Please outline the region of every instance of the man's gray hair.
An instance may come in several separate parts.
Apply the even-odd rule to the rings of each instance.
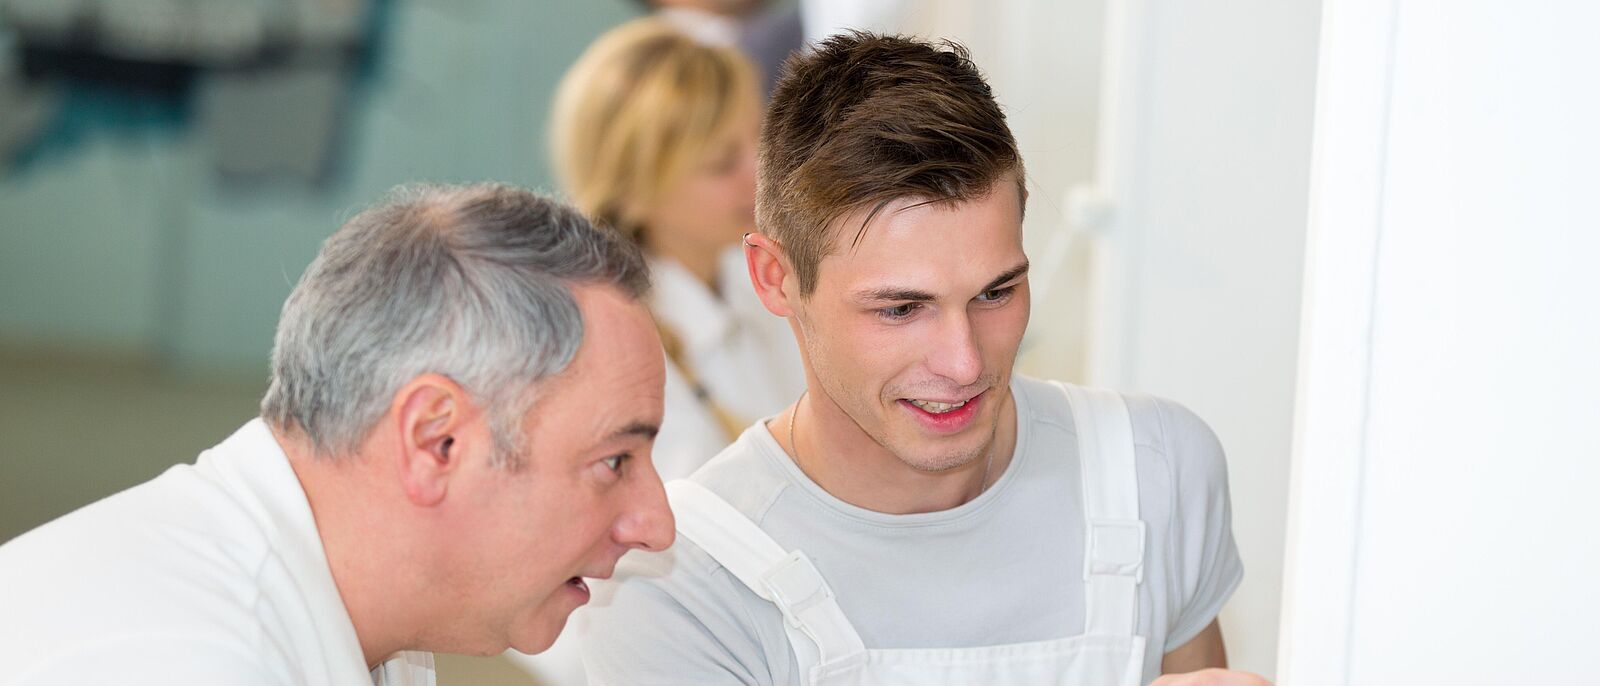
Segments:
[[[595,227],[574,209],[530,191],[500,184],[430,185],[402,186],[346,223],[328,239],[283,306],[271,359],[271,379],[260,412],[275,429],[303,431],[318,455],[353,454],[404,384],[425,373],[439,373],[462,385],[486,409],[500,464],[516,468],[523,457],[521,423],[536,383],[567,368],[582,341],[584,326],[571,286],[608,283],[637,300],[648,290],[647,269],[636,247],[617,232]]]

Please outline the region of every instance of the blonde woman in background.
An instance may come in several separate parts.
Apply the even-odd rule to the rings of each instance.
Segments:
[[[566,74],[556,94],[551,133],[556,173],[573,202],[587,214],[628,234],[646,250],[654,286],[650,303],[669,359],[664,423],[652,457],[664,480],[686,476],[723,448],[756,420],[779,411],[804,390],[803,369],[786,321],[764,311],[751,288],[740,245],[742,234],[754,230],[756,143],[762,107],[756,69],[736,48],[702,44],[660,18],[640,18],[618,27],[600,37]]]
[[[742,234],[754,230],[756,140],[762,108],[755,69],[735,48],[701,44],[661,18],[642,18],[625,23],[600,37],[565,75],[556,96],[550,131],[555,170],[569,198],[586,214],[627,234],[646,250],[653,286],[648,301],[668,356],[664,420],[651,455],[663,481],[685,477],[728,445],[747,426],[782,409],[805,389],[803,369],[786,321],[766,313],[753,293],[740,247]],[[586,682],[571,625],[550,650],[517,659],[547,686],[572,686]],[[571,621],[582,622],[581,608]]]

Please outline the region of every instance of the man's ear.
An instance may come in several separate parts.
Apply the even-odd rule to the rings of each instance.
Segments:
[[[465,389],[447,377],[437,374],[424,374],[407,383],[395,396],[394,412],[400,431],[396,469],[405,494],[414,505],[432,507],[443,500],[451,477],[457,473],[469,443],[476,441],[476,433],[467,430],[473,412]]]
[[[794,299],[798,297],[798,281],[792,272],[781,245],[764,234],[753,232],[744,235],[744,252],[751,281],[757,295],[767,310],[776,316],[787,317],[794,315],[796,303]]]

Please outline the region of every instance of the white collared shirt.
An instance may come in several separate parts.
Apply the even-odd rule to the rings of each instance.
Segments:
[[[264,422],[256,418],[190,465],[176,465],[155,479],[79,509],[0,546],[0,685],[87,683],[146,684],[233,684],[430,686],[435,682],[431,653],[402,653],[369,672],[353,625],[334,582],[307,498],[288,460]]]
[[[780,411],[799,396],[805,387],[804,373],[794,337],[787,321],[766,311],[754,293],[741,250],[736,247],[719,256],[719,297],[676,261],[655,257],[649,259],[653,284],[649,305],[656,318],[680,339],[684,356],[713,402],[746,424]],[[664,422],[653,451],[654,463],[663,480],[685,477],[729,444],[731,439],[679,370],[668,361]]]

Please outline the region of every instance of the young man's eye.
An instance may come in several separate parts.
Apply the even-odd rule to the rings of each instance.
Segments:
[[[624,454],[611,456],[603,459],[602,462],[607,468],[614,472],[621,473],[623,464],[630,455]]]
[[[918,308],[920,304],[914,303],[906,303],[900,305],[878,309],[877,312],[879,316],[887,320],[899,320],[904,319],[912,315]]]
[[[988,290],[980,294],[976,299],[982,302],[995,302],[1003,300],[1013,293],[1015,286]]]

